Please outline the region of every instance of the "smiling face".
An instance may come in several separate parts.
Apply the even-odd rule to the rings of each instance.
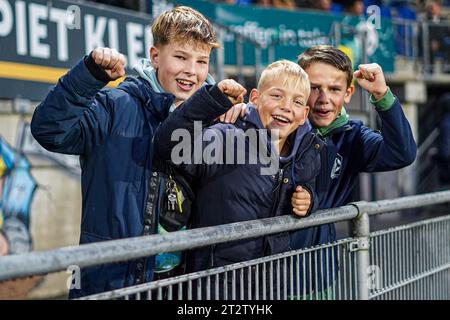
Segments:
[[[293,83],[287,84],[282,77],[278,77],[273,80],[266,82],[259,90],[253,89],[250,94],[250,102],[256,105],[260,119],[264,127],[269,130],[279,130],[279,138],[283,143],[291,133],[295,131],[299,126],[304,124],[307,118],[309,109],[307,105],[307,92],[301,89]]]
[[[207,78],[209,65],[209,58],[211,51],[211,47],[205,44],[191,41],[188,43],[182,43],[179,41],[174,41],[162,46],[158,48],[152,47],[150,51],[150,55],[153,67],[157,70],[157,77],[160,84],[165,91],[174,94],[176,98],[175,103],[177,105],[190,97],[195,91],[201,87]]]
[[[308,75],[311,85],[311,92],[308,100],[308,104],[311,109],[309,115],[309,119],[315,127],[327,127],[335,120],[340,113],[344,104],[350,102],[354,89],[352,85],[347,88],[347,76],[346,72],[340,70],[329,64],[317,62],[304,69]]]

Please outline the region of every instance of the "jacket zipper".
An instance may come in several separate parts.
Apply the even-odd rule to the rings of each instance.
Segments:
[[[313,139],[317,136],[315,133],[313,136],[312,134],[310,141],[306,147],[302,150],[298,157],[296,157],[294,162],[298,161],[309,148],[310,148],[313,143],[315,139]],[[286,167],[288,165],[287,163]]]
[[[157,229],[156,220],[156,216],[155,211],[157,210],[157,206],[159,199],[159,193],[160,182],[161,178],[159,173],[155,172],[156,176],[150,175],[150,183],[155,177],[156,181],[155,191],[159,191],[158,192],[154,192],[153,207],[150,213],[150,209],[149,207],[152,200],[150,199],[152,191],[151,184],[149,187],[146,204],[145,203],[144,218],[144,229],[143,236],[152,234],[152,229],[156,227]],[[142,263],[143,265],[142,270],[136,272],[134,276],[135,276],[134,282],[137,284],[145,282],[145,277],[147,269],[148,258],[140,258],[137,263]],[[146,221],[147,219],[151,220],[148,232],[145,232]]]
[[[276,210],[278,207],[278,202],[281,194],[282,188],[281,181],[282,181],[284,169],[285,169],[289,166],[289,162],[282,167],[284,168],[279,169],[278,177],[277,186],[274,190],[278,188],[278,192],[276,197],[274,200],[274,204],[271,211],[271,217],[275,216],[276,212]],[[294,163],[291,163],[293,166],[295,162],[300,160],[305,152],[310,148],[314,141],[314,139],[316,135],[312,135],[310,140],[308,144],[306,146],[301,152],[298,157],[294,158]]]
[[[281,195],[282,189],[282,182],[284,170],[289,166],[289,162],[283,166],[283,167],[279,169],[278,173],[277,182],[275,188],[273,189],[278,191],[277,192],[276,196],[273,201],[274,201],[273,204],[270,215],[272,217],[274,217],[279,206],[279,200]],[[301,152],[298,157],[294,158],[292,165],[302,157],[303,155],[311,146],[313,144],[315,135],[313,135],[310,141],[307,145]],[[267,252],[268,245],[267,236],[264,236],[264,243],[263,254],[265,255]]]
[[[282,186],[281,184],[283,176],[284,169],[286,165],[284,167],[279,169],[278,171],[278,175],[276,183],[274,189],[273,189],[276,194],[273,200],[272,209],[271,207],[270,217],[273,217],[276,213],[276,211],[278,207],[278,201],[281,194]],[[263,250],[262,255],[265,256],[267,252],[269,245],[268,240],[268,236],[266,235],[264,236],[263,237]]]
[[[276,198],[274,200],[274,207],[276,207],[272,209],[271,215],[271,216],[275,216],[273,214],[274,209],[276,209],[277,205],[277,203],[281,194],[282,186],[282,182],[284,170],[286,166],[286,164],[284,167],[279,169],[278,172],[277,180],[275,189],[273,190],[277,190]]]

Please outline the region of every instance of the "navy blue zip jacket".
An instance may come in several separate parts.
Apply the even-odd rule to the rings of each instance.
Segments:
[[[141,78],[129,77],[116,88],[101,90],[106,83],[93,76],[88,63],[82,60],[63,76],[35,111],[31,124],[31,130],[34,137],[43,147],[50,151],[68,154],[79,155],[82,172],[81,178],[82,198],[82,214],[80,244],[130,237],[142,236],[144,232],[144,209],[149,191],[148,181],[151,173],[152,138],[156,128],[167,116],[174,97],[170,94],[155,93],[148,82]],[[139,273],[140,281],[151,281],[154,258],[135,261],[85,268],[81,271],[81,289],[71,289],[69,297],[73,298],[132,285]],[[155,223],[153,215],[153,221],[145,226],[154,232]]]
[[[380,172],[400,169],[414,162],[416,155],[417,149],[411,129],[397,97],[394,103],[387,111],[377,110],[382,122],[381,132],[375,131],[363,125],[362,121],[355,121],[351,120],[346,124],[335,129],[322,138],[325,144],[321,154],[322,167],[316,182],[316,190],[319,201],[319,209],[327,209],[345,205],[352,191],[359,173],[364,172]],[[334,224],[327,224],[316,227],[300,230],[291,234],[291,244],[293,249],[299,249],[335,241],[336,233]]]
[[[248,220],[267,218],[281,215],[292,214],[291,198],[296,186],[301,185],[314,194],[314,181],[320,169],[320,156],[321,142],[308,122],[290,135],[291,152],[289,156],[280,158],[280,164],[272,175],[262,175],[260,169],[265,166],[259,161],[255,164],[219,164],[215,163],[205,164],[183,164],[178,167],[197,184],[196,197],[191,214],[191,228],[206,227]],[[290,250],[289,234],[286,232],[278,234],[216,245],[189,251],[186,258],[187,272],[192,272],[258,258]],[[171,141],[170,136],[175,129],[184,128],[188,129],[193,137],[193,121],[197,120],[207,124],[226,111],[231,105],[216,86],[198,90],[189,100],[196,102],[181,106],[171,114],[158,130],[155,137],[155,148],[158,158],[169,160],[172,148],[178,142]],[[220,150],[225,152],[218,158],[226,162],[227,152],[234,151],[234,162],[237,152],[245,150],[247,162],[249,158],[249,145],[239,148],[236,143],[231,150],[225,149],[232,133],[242,137],[249,129],[258,130],[263,128],[257,110],[249,107],[249,112],[245,118],[233,124],[216,124],[203,131],[205,137],[214,136],[216,140],[222,140]],[[203,143],[204,151],[208,143]],[[202,139],[201,135],[193,139]]]

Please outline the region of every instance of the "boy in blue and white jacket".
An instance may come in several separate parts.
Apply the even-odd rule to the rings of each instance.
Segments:
[[[141,64],[136,70],[140,77],[127,77],[117,88],[103,89],[109,82],[124,76],[125,58],[114,49],[98,48],[81,60],[64,76],[35,110],[31,124],[32,134],[43,147],[52,152],[79,155],[81,167],[82,210],[80,244],[147,235],[156,233],[159,215],[158,208],[162,178],[154,169],[152,139],[158,125],[167,117],[169,113],[208,81],[209,57],[212,49],[219,46],[215,33],[210,22],[198,12],[188,7],[179,6],[161,14],[152,25],[153,45],[150,51],[151,63]],[[74,298],[151,281],[157,265],[154,256],[125,262],[82,268],[80,286],[71,289],[69,297]]]

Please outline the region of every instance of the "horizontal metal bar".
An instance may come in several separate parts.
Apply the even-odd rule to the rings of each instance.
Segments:
[[[397,283],[386,288],[376,292],[370,295],[369,299],[372,299],[378,297],[382,295],[390,292],[399,288],[418,281],[427,277],[429,277],[433,275],[450,269],[450,263],[444,265],[439,267],[412,277],[407,279],[407,280]]]
[[[391,21],[393,25],[420,25],[424,23],[425,22],[429,23],[429,21],[416,21],[403,18],[399,18],[395,17],[396,18],[392,18]],[[439,27],[446,28],[450,27],[450,23],[449,22],[445,20],[441,20],[440,22],[433,22],[433,25],[435,25]]]
[[[245,268],[257,266],[269,262],[273,262],[300,254],[307,253],[344,245],[349,243],[354,240],[351,238],[346,238],[333,243],[329,243],[305,249],[294,250],[290,251],[247,261],[232,264],[205,270],[161,280],[159,280],[139,285],[126,288],[118,289],[111,291],[92,295],[81,298],[78,300],[103,299],[112,299],[145,291],[152,290],[170,285],[174,285],[183,282],[191,281],[207,277],[226,273],[232,271],[241,270]]]
[[[180,251],[225,242],[256,237],[271,234],[353,219],[358,216],[359,212],[366,212],[370,215],[446,202],[450,202],[450,191],[444,191],[435,193],[369,203],[363,202],[332,209],[318,211],[308,218],[300,219],[290,215],[264,219],[240,222],[224,225],[174,232],[163,235],[152,235],[144,237],[129,238],[102,242],[38,252],[0,257],[0,280],[4,280],[67,270],[69,266],[75,265],[81,268],[101,264],[130,260],[153,255],[163,252]]]
[[[440,129],[438,128],[434,128],[433,130],[421,144],[418,148],[417,153],[417,159],[421,159],[428,154],[426,153],[430,148],[432,146],[436,144],[436,140],[437,140],[440,134]],[[421,160],[418,160],[419,164],[420,163],[419,161]]]
[[[401,210],[423,207],[433,205],[450,202],[450,191],[440,191],[442,192],[428,193],[428,194],[409,196],[400,198],[376,201],[377,202],[360,202],[354,204],[358,206],[360,212],[366,212],[370,215],[374,215],[396,211]]]
[[[239,222],[225,225],[174,232],[163,235],[154,235],[101,242],[46,251],[0,257],[0,280],[10,279],[34,275],[38,275],[65,270],[72,265],[83,267],[128,260],[154,255],[158,253],[184,250],[224,242],[255,237],[329,223],[348,220],[356,217],[358,213],[356,207],[350,205],[337,209],[324,210],[308,218],[300,219],[288,215],[278,217],[256,220]]]
[[[350,244],[354,239],[348,238],[339,241],[305,249],[295,250],[248,261],[245,261],[221,267],[183,275],[176,277],[152,282],[144,284],[102,293],[84,297],[81,299],[113,299],[127,296],[131,296],[141,292],[145,292],[153,290],[159,290],[166,287],[182,283],[191,282],[200,279],[210,277],[216,277],[220,274],[226,274],[232,271],[242,271],[242,270],[271,262],[275,262],[296,256],[303,255],[306,253],[321,252],[325,249],[342,247],[343,245]],[[440,272],[443,269],[447,269],[448,262],[437,268],[408,277],[398,279],[384,289],[379,290],[374,293],[377,297],[403,287],[430,275]],[[450,216],[445,216],[415,223],[402,227],[421,226],[435,224],[448,221]],[[404,228],[395,228],[395,230],[404,230]],[[344,265],[338,264],[345,268],[346,264],[344,260]],[[387,256],[391,256],[389,252],[386,252]],[[320,258],[321,264],[323,263],[323,258]],[[304,275],[304,282],[307,277]],[[381,235],[377,231],[376,235]],[[334,275],[332,279],[336,279]],[[373,236],[375,232],[370,235]]]
[[[207,277],[216,274],[222,274],[234,270],[241,270],[250,266],[267,262],[269,257],[259,258],[246,263],[239,263],[209,270],[202,271],[194,273],[148,283],[144,284],[93,295],[80,298],[80,300],[114,299],[126,296],[130,296],[139,293],[157,289],[185,282]],[[370,296],[371,299],[378,297],[418,281],[425,278],[444,271],[450,269],[450,263],[448,263],[423,273],[421,273],[390,285],[383,289],[377,291]],[[270,257],[270,261],[277,261],[284,259],[288,256],[295,256],[297,251],[292,251],[287,254],[278,254]],[[326,246],[320,246],[315,248],[315,251],[322,250]],[[307,250],[303,250],[300,252],[304,252]]]
[[[408,230],[422,226],[438,223],[444,221],[450,220],[450,215],[444,215],[446,216],[442,216],[425,220],[411,223],[404,225],[394,227],[382,230],[375,231],[370,233],[370,237],[374,237],[387,234],[392,234],[400,231],[407,230]]]

